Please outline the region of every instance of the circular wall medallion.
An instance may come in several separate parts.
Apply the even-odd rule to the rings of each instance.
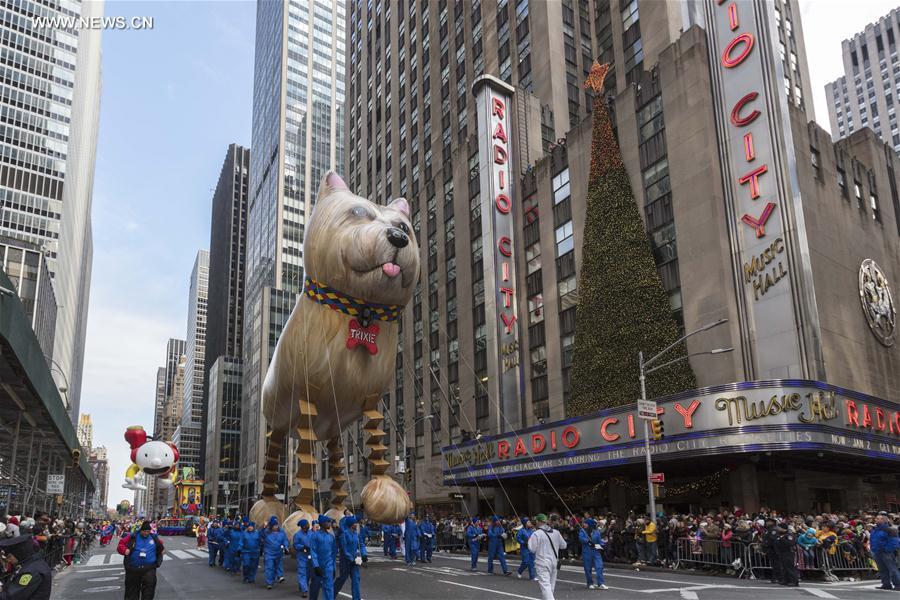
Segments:
[[[896,329],[896,307],[889,284],[883,272],[873,259],[865,259],[862,263],[859,270],[859,292],[862,308],[869,326],[871,330],[883,345],[890,346],[894,344]]]

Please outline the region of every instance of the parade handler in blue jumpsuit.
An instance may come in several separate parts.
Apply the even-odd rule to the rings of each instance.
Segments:
[[[488,567],[487,572],[493,575],[493,562],[495,558],[499,559],[500,564],[504,576],[512,575],[506,564],[504,542],[507,537],[507,535],[497,516],[492,516],[492,524],[488,530]]]
[[[468,526],[465,533],[467,542],[470,548],[471,564],[471,570],[473,571],[477,570],[477,563],[482,539],[485,537],[480,525],[480,520],[476,517],[472,519],[472,524]]]
[[[226,528],[222,537],[222,541],[224,558],[224,567],[227,572],[232,573],[239,573],[239,558],[242,535],[239,529],[240,523],[235,520]]]
[[[396,558],[398,545],[400,541],[402,532],[399,525],[390,525],[390,539],[389,550],[391,558],[394,559]]]
[[[306,598],[309,591],[309,582],[312,575],[312,566],[311,553],[312,537],[313,533],[310,529],[309,520],[302,519],[297,523],[300,528],[293,536],[292,545],[296,554],[297,568],[297,579],[302,598]]]
[[[359,532],[359,526],[356,516],[345,516],[341,521],[340,526],[342,531],[339,542],[340,574],[334,585],[334,595],[339,594],[342,587],[349,577],[351,581],[352,600],[361,600],[360,581],[360,566],[368,560],[365,545]]]
[[[247,522],[245,531],[242,532],[241,546],[242,580],[246,583],[255,583],[257,573],[259,564],[261,541],[260,533],[255,528],[255,523],[251,522]]]
[[[276,517],[272,515],[268,523],[267,533],[263,542],[265,570],[265,574],[267,589],[271,589],[272,585],[276,582],[284,582],[282,563],[283,556],[285,552],[289,552],[290,545],[284,532],[280,530],[280,526]]]
[[[534,532],[533,525],[527,517],[522,517],[522,526],[518,531],[516,535],[516,540],[520,546],[520,556],[521,560],[517,575],[520,580],[522,577],[522,573],[527,569],[529,573],[529,579],[533,580],[535,578],[534,561],[532,556],[528,548],[528,540]]]
[[[420,540],[419,561],[431,563],[434,547],[436,530],[434,524],[428,515],[419,526]]]
[[[323,600],[334,600],[334,570],[337,553],[337,542],[330,530],[333,519],[323,514],[318,517],[320,529],[312,534],[311,559],[314,574],[311,585],[310,594],[312,600],[317,600],[320,588]]]
[[[419,527],[416,521],[414,513],[411,513],[405,522],[405,529],[404,533],[405,549],[404,557],[405,561],[408,565],[415,565],[415,563],[419,548]]]
[[[582,523],[582,527],[579,531],[578,537],[581,545],[583,567],[586,579],[586,585],[588,589],[595,589],[593,582],[592,571],[594,564],[594,550],[591,538],[591,534],[596,524],[593,519],[587,518]]]
[[[593,561],[593,566],[595,575],[597,582],[596,589],[607,590],[608,588],[605,584],[604,574],[603,573],[604,567],[602,551],[605,547],[606,543],[602,536],[601,528],[599,527],[593,529],[591,536],[592,549],[594,554]],[[605,523],[601,521],[601,525]]]
[[[208,538],[207,542],[209,557],[209,566],[214,567],[215,565],[220,546],[220,542],[223,532],[217,520],[211,523],[208,533]]]

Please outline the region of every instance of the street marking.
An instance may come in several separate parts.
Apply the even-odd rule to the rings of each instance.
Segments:
[[[815,588],[802,588],[811,594],[820,598],[836,599],[837,597],[823,590]]]
[[[116,570],[121,571],[123,567],[105,567],[107,568],[84,569],[76,569],[72,572],[83,573],[93,573],[110,571],[114,571]]]
[[[121,576],[114,576],[110,577],[100,577],[90,578],[86,580],[89,582],[97,582],[110,581],[114,581],[118,580]]]
[[[85,566],[100,566],[104,564],[107,556],[111,556],[109,555],[100,554],[91,556],[85,564]]]
[[[178,558],[183,559],[191,559],[195,558],[195,557],[182,550],[170,550],[168,553]]]
[[[94,593],[115,591],[121,589],[121,586],[99,586],[97,587],[93,587],[83,590],[83,592],[88,593]]]
[[[440,582],[444,583],[491,593],[529,600],[540,600],[537,598],[510,593],[492,589],[469,585],[459,583],[445,580],[437,580]]]
[[[200,558],[208,558],[208,553],[198,549],[190,549],[185,552],[188,552]]]
[[[696,592],[682,589],[680,593],[682,600],[700,600]]]

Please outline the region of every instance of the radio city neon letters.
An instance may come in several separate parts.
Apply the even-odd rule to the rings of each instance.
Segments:
[[[731,69],[738,67],[751,55],[755,45],[755,38],[751,32],[743,32],[736,35],[726,46],[721,56],[721,63],[724,68]],[[730,116],[731,125],[740,129],[749,126],[761,115],[761,111],[749,105],[757,100],[760,92],[753,90],[738,100],[733,107]],[[757,200],[762,194],[760,178],[768,172],[768,164],[762,164],[737,178],[741,187],[746,185],[752,200]],[[758,239],[765,236],[765,226],[777,205],[773,202],[767,202],[758,218],[746,213],[741,218],[741,222],[753,228]],[[743,152],[746,162],[750,163],[756,159],[756,154],[752,131],[743,135]],[[737,2],[731,2],[726,9],[731,31],[737,30],[740,25],[738,12],[739,6]],[[724,4],[725,0],[719,0],[718,5]]]

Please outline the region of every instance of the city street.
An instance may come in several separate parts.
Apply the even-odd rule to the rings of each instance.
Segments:
[[[621,599],[696,600],[753,600],[760,598],[785,600],[817,598],[852,600],[867,598],[892,597],[891,593],[875,590],[876,581],[829,584],[811,583],[796,589],[788,589],[760,581],[736,580],[732,578],[703,576],[680,572],[638,572],[629,569],[611,568],[606,571],[608,591],[590,591],[585,589],[581,566],[565,565],[560,575],[556,590],[557,599],[579,599],[601,597]],[[385,559],[379,548],[370,548],[370,559],[362,574],[363,599],[494,599],[513,598],[540,600],[540,593],[536,583],[502,576],[496,564],[496,575],[487,576],[484,555],[480,557],[478,574],[468,571],[468,558],[460,555],[435,554],[432,563],[407,567],[399,557],[395,560]],[[256,585],[251,588],[241,584],[238,576],[229,576],[222,570],[209,568],[203,551],[197,551],[193,538],[165,538],[167,557],[159,571],[156,598],[161,600],[211,598],[299,598],[292,559],[285,560],[286,581],[270,591],[265,590],[262,568],[258,573]],[[112,545],[96,550],[86,563],[67,570],[56,577],[52,599],[57,600],[110,600],[122,598],[124,575],[120,557]],[[350,598],[349,581],[338,597]],[[510,567],[519,563],[514,559],[509,559]]]

